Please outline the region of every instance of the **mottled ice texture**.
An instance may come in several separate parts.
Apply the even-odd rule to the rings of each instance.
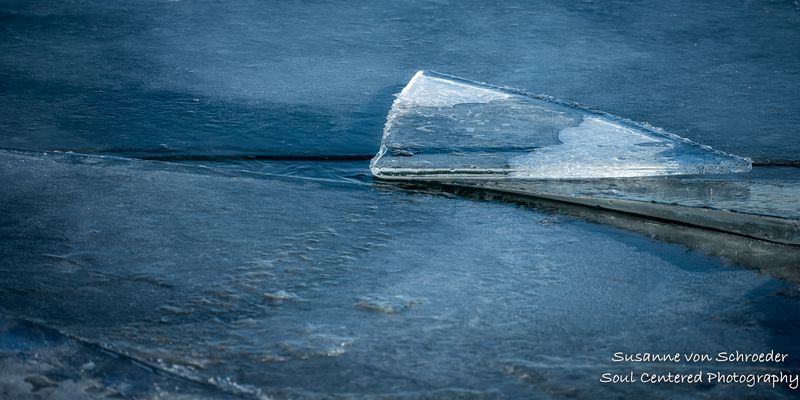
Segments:
[[[344,179],[306,179],[91,156],[0,152],[0,310],[10,321],[34,320],[61,333],[81,337],[85,346],[54,334],[61,345],[41,343],[39,330],[25,324],[0,322],[0,392],[11,398],[66,398],[127,396],[141,399],[188,398],[290,399],[349,398],[361,399],[500,398],[697,398],[697,385],[602,385],[598,381],[601,372],[624,372],[630,368],[688,372],[713,367],[732,372],[746,369],[739,365],[616,365],[609,360],[613,352],[781,351],[800,355],[800,296],[796,286],[653,238],[545,211],[493,201],[469,200]],[[702,388],[710,398],[793,398],[794,392],[762,386],[716,385]],[[793,355],[785,366],[765,366],[765,372],[800,367]],[[368,173],[362,161],[351,166],[350,176]],[[43,388],[33,393],[30,381]]]
[[[488,86],[445,75],[419,71],[398,96],[389,113],[380,150],[370,166],[374,175],[385,178],[494,178],[503,177],[541,179],[609,178],[744,172],[751,170],[750,160],[721,152],[658,129],[543,96],[534,96],[512,90]]]

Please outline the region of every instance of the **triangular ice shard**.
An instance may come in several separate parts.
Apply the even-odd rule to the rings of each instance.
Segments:
[[[603,113],[543,96],[535,96],[513,90],[491,86],[437,73],[419,71],[397,97],[388,115],[380,150],[371,163],[372,173],[377,177],[389,179],[519,178],[524,179],[567,179],[635,177],[743,172],[751,170],[751,160],[727,154],[651,127]]]

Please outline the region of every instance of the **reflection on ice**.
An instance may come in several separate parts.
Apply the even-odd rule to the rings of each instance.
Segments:
[[[710,177],[689,176],[685,177],[566,180],[529,180],[515,179],[493,180],[453,180],[445,184],[537,197],[634,214],[708,228],[786,244],[800,245],[800,208],[795,201],[800,195],[800,179],[777,179],[757,178],[745,179],[722,175]]]
[[[621,119],[607,114],[542,96],[534,96],[513,90],[489,86],[445,75],[419,71],[398,96],[389,113],[380,150],[370,166],[377,177],[409,179],[497,178],[505,176],[534,179],[562,179],[653,176],[745,172],[751,170],[750,160],[730,155],[648,126]]]

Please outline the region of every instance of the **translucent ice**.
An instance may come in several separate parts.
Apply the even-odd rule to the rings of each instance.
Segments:
[[[744,172],[751,170],[751,160],[724,153],[652,127],[616,117],[609,114],[542,96],[534,96],[518,91],[486,85],[432,72],[419,71],[397,97],[388,115],[380,150],[370,165],[374,175],[384,178],[495,178],[502,176],[517,178],[542,179],[609,178]]]

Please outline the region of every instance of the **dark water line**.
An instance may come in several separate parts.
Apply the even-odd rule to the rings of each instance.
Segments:
[[[191,154],[177,154],[175,155],[152,155],[134,156],[130,157],[146,160],[161,161],[196,161],[221,162],[258,160],[269,161],[370,161],[376,154],[323,154],[319,155],[307,154],[255,154],[233,155],[213,155]],[[751,164],[755,167],[800,167],[800,160],[754,160]],[[426,149],[423,154],[433,154],[445,153],[448,151],[433,151]],[[529,148],[523,149],[513,149],[523,151],[533,151]]]
[[[100,156],[113,154],[117,157],[156,161],[189,161],[212,162],[249,161],[255,160],[270,161],[331,161],[335,162],[362,161],[368,161],[375,157],[375,153],[363,154],[222,154],[218,155],[208,154],[155,154],[133,149],[104,150],[96,151],[72,149],[53,149],[44,151],[68,153],[75,153]],[[767,159],[759,160],[752,160],[752,167],[800,167],[800,160],[784,159]],[[42,150],[4,146],[0,146],[2,150],[18,151],[30,153],[38,153]],[[453,149],[425,149],[424,154],[439,154],[453,151]],[[528,152],[536,150],[529,147],[511,149]],[[488,153],[497,149],[486,149]]]
[[[143,160],[162,161],[196,161],[219,162],[242,161],[262,160],[265,161],[359,161],[367,161],[373,158],[375,154],[361,155],[357,154],[333,155],[271,155],[267,154],[261,155],[190,155],[158,155],[135,157]]]
[[[130,149],[111,151],[105,150],[97,152],[60,149],[49,150],[49,151],[66,153],[73,152],[81,154],[101,156],[111,154],[121,154],[116,157],[156,161],[189,161],[222,162],[259,160],[268,161],[338,161],[342,162],[355,161],[368,161],[375,157],[374,153],[366,154],[249,154],[208,155],[200,154],[159,154],[155,155],[137,154],[135,150]],[[767,160],[752,160],[752,167],[800,167],[800,160]],[[5,146],[0,149],[33,153],[42,152],[39,150],[10,147]],[[439,152],[426,149],[425,154],[432,153],[439,154]],[[535,151],[531,148],[519,149],[514,150]],[[127,155],[124,153],[132,153]]]
[[[753,166],[762,167],[800,167],[800,160],[755,160],[751,162]]]
[[[279,161],[367,161],[373,158],[376,154],[339,154],[317,155],[305,155],[289,154],[285,155],[265,154],[231,155],[206,155],[184,154],[182,155],[149,155],[137,157],[132,157],[146,160],[163,161],[199,161],[218,162],[252,160]],[[753,160],[752,165],[756,167],[800,167],[800,160]],[[431,153],[427,148],[425,154]],[[525,151],[531,151],[531,149],[525,149]]]

